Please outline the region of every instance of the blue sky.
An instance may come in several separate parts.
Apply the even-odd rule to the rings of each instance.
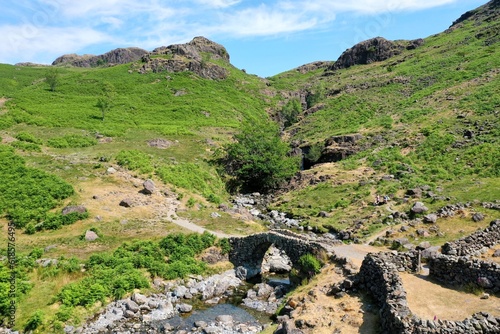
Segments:
[[[226,47],[235,66],[262,77],[271,76],[307,63],[320,60],[336,60],[344,50],[365,39],[380,36],[390,39],[413,39],[441,32],[463,13],[486,3],[487,0],[358,0],[352,2],[344,0],[277,0],[273,1],[231,0],[2,0],[0,6],[0,63],[32,62],[49,64],[60,55],[69,53],[86,54],[101,54],[118,47],[135,46],[150,50],[160,46],[187,42],[196,36],[204,36]]]

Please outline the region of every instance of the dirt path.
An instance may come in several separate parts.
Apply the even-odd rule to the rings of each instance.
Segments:
[[[235,235],[230,235],[223,233],[212,231],[195,224],[186,219],[181,218],[176,215],[175,211],[178,205],[178,201],[176,205],[172,205],[166,216],[168,220],[177,225],[188,230],[199,233],[209,232],[209,233],[213,234],[219,238],[239,237]]]
[[[95,215],[99,216],[101,220],[134,220],[153,223],[162,221],[166,222],[170,222],[190,231],[201,233],[207,231],[221,238],[233,236],[222,233],[209,230],[193,223],[186,219],[178,217],[176,212],[182,204],[172,196],[167,197],[159,190],[150,195],[145,195],[137,190],[142,188],[142,184],[144,180],[134,177],[127,171],[115,166],[118,171],[108,177],[117,181],[115,182],[107,182],[95,181],[83,182],[79,184],[82,203]],[[125,208],[119,205],[120,200],[127,199],[132,203],[131,207]]]
[[[347,245],[343,245],[335,246],[331,247],[332,249],[338,256],[342,256],[352,260],[353,263],[360,267],[363,260],[365,256],[369,253],[378,253],[382,249],[367,245],[355,244],[349,244]]]

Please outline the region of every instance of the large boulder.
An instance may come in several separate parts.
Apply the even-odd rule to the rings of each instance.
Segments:
[[[428,214],[423,217],[424,223],[435,224],[437,222],[438,216],[435,214]]]
[[[149,179],[143,183],[143,188],[142,192],[145,194],[150,195],[154,193],[155,189],[155,185],[153,181]]]
[[[94,241],[98,239],[100,237],[94,231],[88,230],[87,230],[85,234],[85,240],[88,241]]]
[[[425,203],[420,202],[416,202],[412,208],[411,209],[412,212],[416,214],[424,213],[424,212],[428,211],[428,208],[423,204]]]

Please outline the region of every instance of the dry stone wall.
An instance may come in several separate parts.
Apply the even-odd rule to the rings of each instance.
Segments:
[[[491,222],[489,227],[483,230],[474,233],[464,238],[457,240],[453,242],[448,242],[443,245],[442,250],[442,254],[448,255],[452,255],[463,256],[470,255],[475,253],[486,247],[492,247],[500,242],[500,220],[497,219]]]
[[[447,285],[456,286],[464,286],[470,284],[476,284],[495,293],[500,292],[500,265],[493,262],[487,262],[468,257],[449,256],[443,255],[438,255],[429,259],[429,276]]]
[[[421,334],[456,333],[491,334],[500,332],[500,319],[486,313],[477,313],[463,321],[431,320],[422,319],[412,313],[408,306],[406,295],[402,282],[399,276],[400,271],[413,268],[415,253],[400,254],[384,253],[368,254],[363,261],[360,271],[356,277],[354,286],[368,292],[373,296],[380,308],[381,325],[384,333],[397,334],[405,334],[416,333]],[[411,264],[404,267],[404,263]]]

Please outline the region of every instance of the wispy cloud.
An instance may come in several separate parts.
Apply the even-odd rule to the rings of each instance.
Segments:
[[[0,62],[14,62],[25,60],[29,57],[33,60],[46,62],[49,57],[53,59],[62,53],[77,52],[102,43],[119,46],[133,45],[148,48],[185,41],[197,35],[203,35],[214,38],[261,36],[278,36],[316,29],[332,23],[338,14],[347,13],[370,15],[381,13],[419,10],[451,3],[459,0],[360,0],[353,2],[342,0],[280,0],[263,2],[259,0],[182,0],[174,1],[152,0],[87,0],[83,1],[65,0],[4,0],[3,9],[4,14],[0,14]]]

